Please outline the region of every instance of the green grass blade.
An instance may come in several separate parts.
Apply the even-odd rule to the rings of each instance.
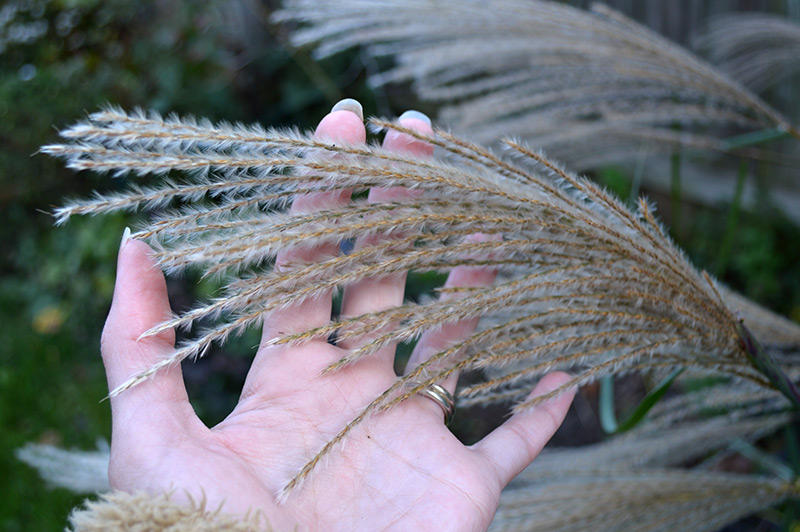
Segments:
[[[684,367],[675,370],[655,387],[649,391],[645,397],[636,408],[624,422],[620,424],[618,431],[623,432],[627,431],[635,427],[641,422],[652,407],[661,399],[677,378],[684,370]]]
[[[761,450],[749,443],[743,440],[737,440],[732,443],[730,448],[764,469],[776,475],[777,477],[790,482],[795,479],[794,471],[786,464],[772,455]]]
[[[715,272],[718,278],[723,276],[727,268],[737,231],[739,214],[742,200],[744,187],[749,171],[749,162],[743,159],[740,162],[735,192],[727,219],[725,231],[716,263]]]
[[[675,237],[679,238],[682,234],[681,207],[682,194],[681,185],[681,156],[680,152],[674,152],[671,157],[670,203],[671,211],[671,223]]]
[[[800,409],[800,391],[795,384],[785,373],[773,358],[761,346],[755,338],[745,326],[741,320],[737,325],[740,345],[745,352],[752,365],[765,376],[775,388],[788,398],[794,409]]]
[[[790,132],[781,128],[770,128],[766,129],[747,133],[728,138],[723,141],[726,152],[738,148],[747,147],[784,138],[791,136]]]
[[[614,411],[613,384],[613,377],[608,377],[601,382],[599,411],[601,425],[604,431],[609,434],[622,433],[630,430],[638,425],[669,389],[679,375],[683,372],[685,368],[679,368],[675,370],[656,386],[650,390],[634,410],[622,423],[618,423]]]
[[[614,375],[607,375],[601,379],[600,383],[599,402],[599,416],[602,429],[607,434],[615,434],[618,430],[618,425],[615,412],[614,389]]]

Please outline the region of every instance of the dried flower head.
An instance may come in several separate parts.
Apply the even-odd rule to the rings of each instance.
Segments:
[[[459,370],[482,370],[487,378],[460,391],[463,402],[516,401],[516,409],[527,409],[574,385],[582,385],[612,373],[682,367],[724,375],[769,390],[780,388],[769,337],[762,349],[739,320],[760,331],[774,325],[784,331],[780,346],[800,347],[800,329],[748,304],[696,269],[670,240],[643,199],[636,213],[590,181],[577,177],[525,145],[507,139],[507,158],[440,130],[431,138],[384,120],[370,120],[375,129],[395,129],[438,147],[440,159],[424,160],[371,146],[325,143],[299,132],[159,116],[109,108],[62,132],[68,143],[43,147],[42,151],[65,159],[71,169],[158,175],[179,171],[158,185],[71,203],[55,212],[60,223],[75,214],[96,214],[120,209],[159,208],[159,214],[133,237],[148,240],[157,250],[157,262],[169,272],[192,266],[225,279],[224,294],[145,333],[149,336],[170,327],[187,327],[200,319],[213,318],[217,322],[179,346],[173,354],[111,392],[120,393],[167,366],[203,353],[212,342],[219,342],[291,304],[372,276],[408,270],[447,271],[459,265],[492,265],[501,271],[500,281],[488,287],[446,289],[460,296],[411,304],[339,320],[327,326],[279,338],[275,343],[297,343],[336,332],[341,340],[377,330],[385,331],[329,368],[330,372],[369,356],[391,342],[413,340],[425,331],[468,318],[485,317],[484,326],[469,338],[438,353],[398,379],[310,460],[285,490],[292,490],[363,418],[396,405]],[[416,199],[401,203],[353,203],[312,213],[288,214],[284,209],[296,195],[314,191],[400,186],[423,191]],[[408,245],[382,239],[348,254],[274,268],[270,266],[278,251],[322,245],[391,230]],[[553,369],[569,369],[575,376],[567,386],[533,400],[523,400],[534,381]],[[500,237],[477,241],[466,237],[477,232]],[[780,389],[790,400],[794,391]]]

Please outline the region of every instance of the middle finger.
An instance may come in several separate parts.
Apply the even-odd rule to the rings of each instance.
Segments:
[[[363,279],[347,287],[343,293],[342,318],[352,317],[377,312],[401,305],[403,302],[407,272]],[[398,131],[391,130],[387,132],[383,144],[384,148],[400,153],[416,156],[422,158],[430,158],[433,154],[433,146]],[[367,199],[372,203],[405,202],[417,199],[422,192],[399,187],[372,188]],[[424,135],[433,135],[430,119],[425,115],[417,111],[407,111],[398,118],[398,124]],[[384,234],[366,236],[357,239],[355,246],[356,251],[394,239],[399,240],[403,235],[394,232],[391,236]],[[346,349],[357,349],[387,331],[383,328],[359,337],[340,341],[338,345]],[[396,345],[390,344],[385,346],[370,357],[379,365],[392,368]]]

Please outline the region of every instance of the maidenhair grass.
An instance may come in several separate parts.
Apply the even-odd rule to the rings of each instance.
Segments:
[[[484,143],[516,135],[578,171],[622,160],[637,160],[643,151],[666,153],[687,149],[722,152],[733,150],[724,140],[729,131],[774,131],[800,138],[796,125],[726,74],[676,44],[603,4],[594,3],[588,11],[559,2],[504,0],[489,3],[463,0],[411,1],[383,0],[290,0],[276,16],[276,20],[304,23],[291,34],[295,46],[311,46],[320,58],[357,45],[366,45],[373,54],[394,57],[395,66],[371,77],[374,84],[410,80],[419,97],[441,104],[440,120]],[[762,52],[747,62],[747,79],[772,79],[775,70],[796,56],[797,31],[790,24],[765,15],[746,32],[749,14],[721,19],[708,38],[711,46],[727,56],[748,46]],[[741,148],[735,152],[750,157],[769,158],[761,149]],[[776,54],[772,43],[792,41]]]
[[[786,345],[800,347],[800,328],[752,304],[693,267],[656,220],[646,200],[634,212],[592,182],[572,174],[537,151],[508,139],[506,157],[443,131],[429,138],[384,120],[372,119],[374,129],[393,129],[435,145],[442,157],[429,161],[390,152],[378,146],[332,144],[314,140],[309,133],[226,124],[107,109],[62,132],[68,143],[41,148],[76,170],[162,175],[174,170],[182,173],[150,188],[74,202],[56,211],[59,222],[75,214],[95,214],[121,209],[160,208],[154,219],[134,235],[153,244],[159,264],[170,273],[193,267],[225,279],[224,295],[144,333],[150,336],[170,327],[188,327],[200,319],[217,323],[178,347],[175,353],[111,391],[120,394],[165,367],[202,354],[212,342],[220,342],[296,302],[371,276],[406,270],[447,271],[459,265],[491,265],[500,269],[500,281],[489,287],[445,289],[459,297],[415,303],[333,322],[329,325],[278,339],[274,343],[295,344],[336,332],[339,339],[355,338],[375,329],[388,331],[329,367],[330,372],[369,356],[390,343],[412,340],[424,332],[458,320],[484,317],[484,326],[467,339],[440,352],[395,381],[310,460],[285,489],[289,493],[367,416],[389,409],[434,383],[462,370],[483,370],[486,378],[459,391],[463,404],[514,401],[516,411],[529,409],[572,386],[587,384],[607,374],[689,367],[695,374],[712,373],[773,392],[775,376],[761,371],[741,331],[781,331],[760,337],[764,357],[776,357]],[[425,192],[409,202],[374,204],[359,200],[343,206],[301,215],[288,214],[284,209],[299,194],[316,191],[400,186]],[[405,235],[334,257],[272,269],[270,265],[278,252],[386,232]],[[557,369],[573,371],[573,380],[548,395],[525,400],[529,389],[544,373]],[[500,237],[481,242],[466,237],[476,232]]]
[[[759,93],[800,71],[800,25],[785,17],[771,14],[748,12],[750,13],[729,13],[712,18],[706,31],[698,41],[698,46],[706,50],[711,58],[725,72],[755,92]]]
[[[632,372],[674,384],[623,432],[595,445],[544,452],[504,493],[492,530],[711,530],[800,493],[786,467],[778,478],[718,472],[725,459],[795,420],[794,385],[800,378],[800,326],[742,297],[690,263],[643,199],[632,198],[628,205],[554,161],[564,160],[578,170],[633,156],[644,179],[647,150],[677,153],[700,149],[768,159],[773,157],[751,143],[799,133],[783,115],[720,71],[649,30],[601,5],[586,11],[546,1],[471,2],[291,0],[277,18],[305,23],[294,34],[295,44],[313,44],[322,56],[362,43],[397,60],[396,67],[372,77],[376,84],[410,79],[422,97],[446,104],[441,116],[472,138],[490,141],[509,135],[498,153],[443,130],[428,138],[384,120],[371,119],[373,130],[394,129],[435,145],[439,157],[429,161],[389,152],[376,145],[341,145],[316,141],[310,133],[106,108],[63,132],[64,143],[42,148],[77,170],[157,178],[146,184],[131,183],[127,191],[74,201],[55,211],[60,224],[75,215],[149,209],[153,217],[133,235],[153,245],[159,265],[172,275],[191,268],[221,280],[222,294],[161,324],[146,336],[174,326],[199,330],[170,356],[111,392],[123,393],[164,367],[204,353],[213,342],[223,342],[287,306],[368,277],[409,270],[444,273],[459,265],[491,265],[499,270],[497,283],[487,287],[442,289],[459,297],[414,301],[385,311],[336,320],[329,325],[277,339],[273,343],[296,344],[318,337],[354,338],[376,329],[386,332],[328,368],[330,372],[369,356],[385,346],[462,319],[481,317],[481,326],[471,337],[438,353],[397,380],[312,457],[278,496],[288,497],[363,420],[392,407],[454,373],[471,369],[479,377],[457,391],[461,405],[511,403],[517,411],[531,408],[567,387]],[[396,235],[339,255],[273,269],[278,252],[339,242],[377,233]],[[286,212],[296,196],[323,190],[352,190],[355,200],[348,205],[297,215]],[[76,486],[81,455],[57,454],[29,446],[30,461],[58,473],[64,484]],[[558,368],[573,372],[572,382],[549,395],[527,401],[528,391],[543,374]],[[423,193],[399,203],[366,203],[363,192],[373,187],[406,187]],[[493,237],[485,240],[469,238],[477,231]],[[544,147],[550,156],[527,146]]]

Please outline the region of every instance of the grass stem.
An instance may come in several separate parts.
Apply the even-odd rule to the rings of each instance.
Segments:
[[[671,211],[671,223],[675,236],[679,238],[682,234],[681,205],[682,192],[681,189],[681,153],[677,151],[671,155],[671,172],[670,189]]]
[[[750,171],[750,166],[748,160],[742,159],[739,166],[735,191],[727,218],[726,226],[716,263],[715,273],[717,277],[722,277],[726,271],[737,232],[739,215],[741,208],[744,186]]]

